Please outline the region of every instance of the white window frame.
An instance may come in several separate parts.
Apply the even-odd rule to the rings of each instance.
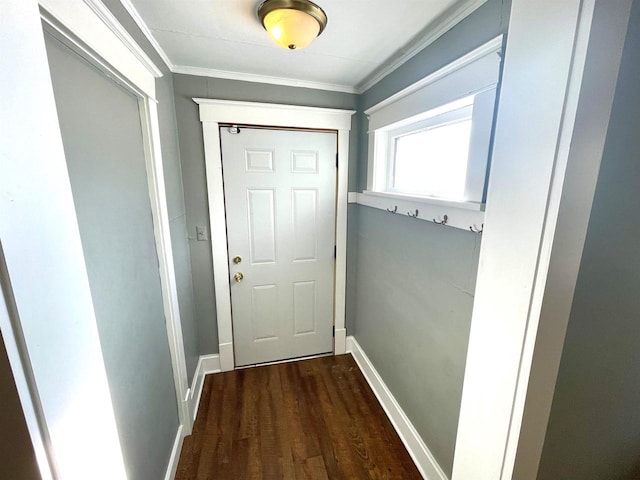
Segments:
[[[429,195],[428,193],[410,192],[394,187],[397,158],[397,139],[410,135],[420,133],[432,129],[442,127],[460,122],[465,120],[472,119],[473,105],[467,105],[449,110],[438,115],[406,125],[390,129],[384,131],[383,135],[386,135],[387,145],[386,152],[381,152],[382,162],[386,170],[380,186],[381,193],[393,193],[419,197],[432,198],[443,198],[436,195]]]
[[[484,217],[484,197],[496,93],[499,77],[503,36],[501,35],[365,111],[369,121],[368,168],[366,191],[357,195],[357,203],[410,215],[414,218],[442,222],[446,216],[446,225],[465,229],[480,230]],[[471,112],[473,126],[471,136],[464,198],[454,200],[418,194],[409,194],[390,189],[389,184],[393,162],[393,138],[404,132],[422,129],[430,120],[446,120],[447,112],[454,111],[471,104],[467,97],[473,97]]]

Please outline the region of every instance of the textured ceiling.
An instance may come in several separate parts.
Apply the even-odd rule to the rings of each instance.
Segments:
[[[328,25],[322,35],[306,49],[295,51],[285,50],[272,42],[257,19],[256,11],[259,1],[253,0],[126,0],[133,5],[157,42],[177,71],[215,70],[220,75],[231,73],[281,78],[294,81],[319,83],[348,89],[359,86],[376,76],[380,77],[380,70],[402,56],[408,46],[457,19],[484,2],[462,0],[316,0],[328,15]]]

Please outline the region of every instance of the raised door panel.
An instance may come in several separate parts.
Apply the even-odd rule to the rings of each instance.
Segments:
[[[293,239],[293,261],[312,261],[317,259],[317,247],[318,193],[318,189],[292,189],[292,217]]]
[[[293,284],[294,318],[294,335],[302,335],[316,333],[316,324],[315,320],[316,314],[316,281],[305,281],[303,282],[297,282]]]
[[[273,189],[247,189],[247,209],[248,227],[249,247],[251,263],[254,264],[275,263],[276,259],[276,216],[275,193]]]

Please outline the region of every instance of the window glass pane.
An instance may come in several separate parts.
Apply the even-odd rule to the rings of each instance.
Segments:
[[[411,193],[455,199],[462,199],[464,195],[471,129],[471,117],[457,122],[441,125],[425,130],[409,134],[395,138],[395,157],[391,189],[398,192]]]

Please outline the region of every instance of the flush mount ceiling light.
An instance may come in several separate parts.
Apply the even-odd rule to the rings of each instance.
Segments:
[[[318,36],[322,33],[327,24],[327,17],[324,11],[317,5],[307,0],[266,0],[258,7],[258,16],[261,22],[273,40],[281,46],[292,50],[306,47]]]

